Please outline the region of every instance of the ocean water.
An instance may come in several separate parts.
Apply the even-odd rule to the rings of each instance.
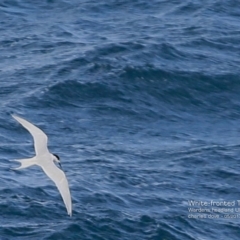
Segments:
[[[0,170],[0,240],[54,239],[95,240],[192,240],[227,239],[236,240],[240,238],[240,209],[238,205],[240,197],[240,48],[239,2],[235,1],[205,0],[201,1],[159,0],[148,1],[144,0],[128,1],[123,0],[95,1],[59,0],[35,1],[9,0],[0,2],[0,147],[1,151]],[[12,113],[27,119],[45,131],[49,138],[49,149],[60,156],[62,165],[69,182],[73,204],[73,216],[69,218],[61,198],[55,186],[37,166],[19,171],[10,170],[17,165],[9,160],[34,156],[33,142],[30,134],[11,117]]]

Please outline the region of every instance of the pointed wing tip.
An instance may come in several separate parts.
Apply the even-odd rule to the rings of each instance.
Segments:
[[[19,117],[14,114],[11,114],[11,115],[14,119],[18,121]]]
[[[70,204],[69,208],[67,208],[68,215],[71,217],[72,217],[72,206]]]
[[[69,210],[67,207],[67,212],[70,218],[71,216],[72,218],[72,209],[70,208]]]

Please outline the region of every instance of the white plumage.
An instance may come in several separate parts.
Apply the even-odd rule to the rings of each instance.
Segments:
[[[18,160],[14,160],[22,164],[19,168],[15,168],[16,170],[29,167],[29,166],[36,165],[40,166],[49,178],[54,182],[58,189],[61,195],[68,213],[71,217],[72,213],[72,205],[71,196],[67,179],[64,172],[56,166],[54,162],[61,162],[55,155],[50,153],[47,147],[47,143],[48,139],[47,135],[40,129],[24,119],[14,115],[11,116],[17,120],[20,124],[30,132],[33,137],[34,141],[34,145],[36,156],[32,158]]]

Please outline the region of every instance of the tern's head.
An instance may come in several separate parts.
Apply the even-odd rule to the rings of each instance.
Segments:
[[[53,156],[53,160],[59,163],[60,161],[60,157],[57,155],[56,154],[52,154]]]
[[[60,157],[58,155],[54,154],[52,154],[53,158],[53,162],[54,160],[57,164],[58,162],[58,164],[62,170],[62,167],[60,161]]]

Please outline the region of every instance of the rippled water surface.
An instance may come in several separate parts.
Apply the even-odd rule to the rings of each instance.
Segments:
[[[205,0],[201,1],[156,0],[118,1],[82,1],[52,0],[35,2],[18,0],[0,2],[0,147],[1,151],[0,172],[0,240],[31,239],[146,240],[191,240],[226,239],[237,240],[240,236],[240,216],[237,212],[240,195],[240,127],[239,123],[240,115],[240,27],[239,23],[240,7],[236,1]],[[62,200],[55,186],[37,166],[19,171],[10,170],[17,165],[9,160],[31,157],[34,153],[31,135],[11,117],[12,113],[21,116],[44,130],[49,137],[49,150],[59,155],[70,186],[73,203],[73,217],[68,217]],[[189,212],[189,200],[203,201],[208,205],[200,207],[212,210],[212,202],[234,203],[235,207],[221,206],[217,209],[234,209],[233,213],[225,214],[211,213],[205,217]],[[191,207],[199,210],[199,205]]]

